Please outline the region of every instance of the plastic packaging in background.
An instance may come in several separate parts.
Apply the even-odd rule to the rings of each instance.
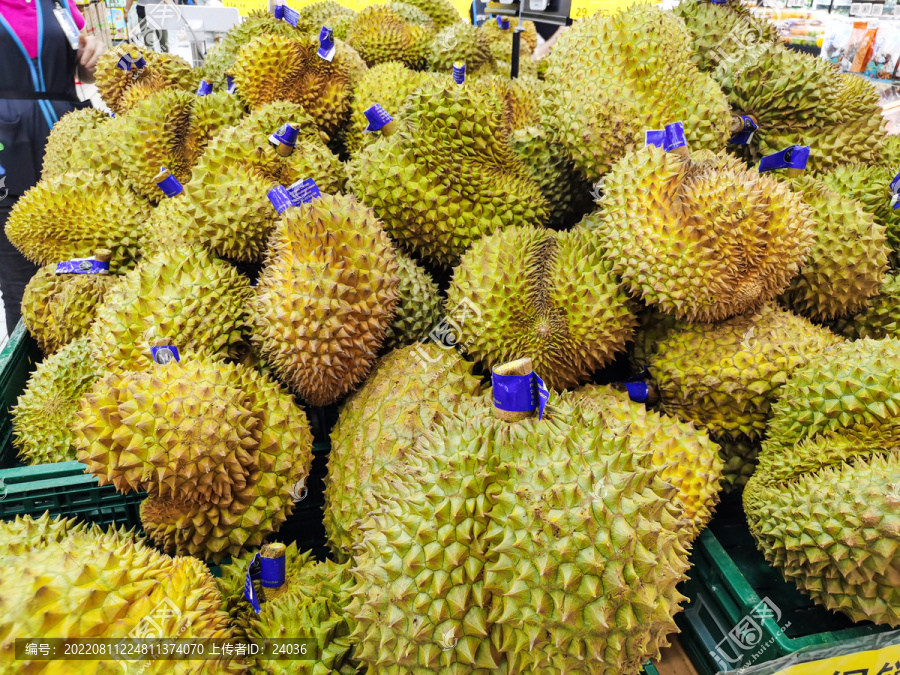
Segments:
[[[880,25],[874,43],[872,57],[869,61],[864,72],[867,77],[882,80],[891,80],[894,76],[900,56],[900,27],[892,25]]]
[[[848,22],[839,20],[833,20],[828,22],[820,54],[821,58],[832,63],[840,64],[843,58],[847,48],[852,30],[852,24]]]
[[[831,675],[832,673],[860,675],[875,675],[879,673],[894,673],[896,669],[884,670],[884,666],[900,662],[900,630],[896,630],[848,640],[825,647],[817,648],[807,648],[790,655],[756,666],[738,670],[743,675]]]

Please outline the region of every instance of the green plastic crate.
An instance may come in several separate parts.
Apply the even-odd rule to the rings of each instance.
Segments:
[[[757,547],[747,525],[739,495],[727,495],[709,526],[695,542],[691,560],[690,579],[680,590],[691,600],[675,620],[681,630],[680,642],[701,675],[712,675],[761,664],[811,646],[831,644],[890,629],[867,622],[854,624],[848,617],[815,604],[792,583],[785,581],[779,570],[769,565]]]
[[[19,396],[24,390],[29,377],[42,357],[40,348],[25,328],[21,320],[0,353],[0,468],[12,467],[16,462],[16,452],[12,444],[12,423],[10,410],[16,403]]]

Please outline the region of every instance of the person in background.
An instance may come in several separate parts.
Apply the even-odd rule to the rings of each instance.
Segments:
[[[5,233],[5,226],[11,210],[17,199],[40,179],[44,151],[49,133],[57,120],[72,110],[91,105],[78,100],[75,83],[76,74],[83,83],[91,83],[97,62],[103,52],[103,44],[84,33],[85,22],[73,0],[0,0],[0,292],[5,311],[7,331],[11,333],[19,321],[21,299],[25,286],[37,269],[10,244]]]

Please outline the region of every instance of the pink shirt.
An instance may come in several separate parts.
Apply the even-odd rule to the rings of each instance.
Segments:
[[[30,58],[36,58],[38,46],[38,31],[37,8],[35,0],[0,0],[0,13],[13,29],[23,44]],[[69,0],[69,5],[79,31],[85,27],[85,21],[73,0]],[[53,0],[40,0],[44,2],[53,2]]]

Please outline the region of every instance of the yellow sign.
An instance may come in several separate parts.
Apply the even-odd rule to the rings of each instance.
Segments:
[[[900,671],[897,664],[900,664],[900,645],[893,645],[881,649],[866,651],[788,667],[774,675],[894,675]]]

